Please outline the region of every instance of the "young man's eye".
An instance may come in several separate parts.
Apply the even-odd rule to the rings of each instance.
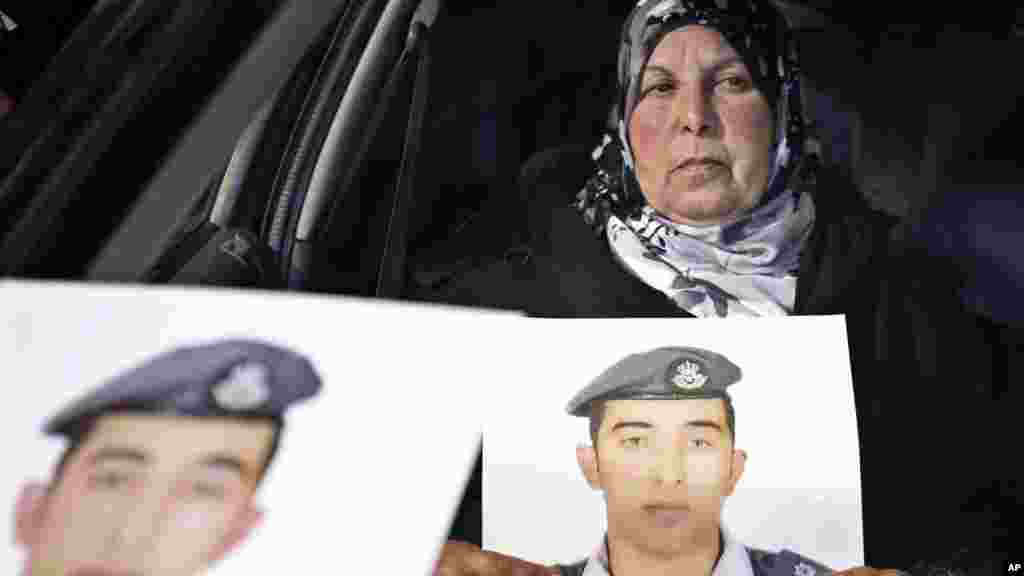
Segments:
[[[709,448],[713,445],[707,440],[698,438],[692,440],[691,443],[695,448]]]
[[[112,490],[124,486],[130,479],[128,475],[123,473],[111,471],[104,471],[92,475],[89,479],[89,484],[91,487],[105,490]]]
[[[196,482],[193,486],[193,492],[198,496],[205,498],[209,498],[218,500],[223,499],[225,492],[224,487],[218,484],[207,482]]]
[[[646,446],[646,439],[642,437],[631,437],[623,439],[623,445],[628,448],[640,448]]]

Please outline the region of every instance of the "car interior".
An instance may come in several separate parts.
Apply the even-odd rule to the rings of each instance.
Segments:
[[[524,241],[529,161],[542,151],[561,150],[583,180],[590,174],[589,151],[599,142],[612,100],[618,31],[633,2],[605,5],[552,0],[527,9],[522,3],[454,0],[278,0],[261,3],[228,3],[211,0],[103,0],[4,11],[19,27],[2,33],[13,66],[0,87],[16,104],[0,122],[0,276],[121,283],[216,285],[408,300],[481,261],[505,257]],[[1024,266],[1008,247],[1021,240],[1019,154],[1011,139],[1019,125],[1021,9],[995,4],[928,26],[910,6],[871,13],[859,3],[804,0],[782,3],[800,42],[809,119],[822,144],[822,161],[848,174],[875,209],[916,222],[913,232],[936,253],[961,263],[975,281],[964,296],[985,318],[1007,382],[1020,371],[1022,313],[1010,302],[1021,286],[1000,285],[999,277],[1024,278]],[[480,544],[481,464],[479,458],[451,536]],[[215,248],[233,237],[258,251],[258,273],[243,272]]]

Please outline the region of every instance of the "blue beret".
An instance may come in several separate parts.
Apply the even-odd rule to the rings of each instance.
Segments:
[[[664,347],[628,356],[606,370],[576,395],[567,406],[568,413],[575,416],[589,417],[591,402],[598,401],[624,399],[664,399],[729,398],[726,388],[742,378],[742,370],[723,355],[703,349],[687,347]]]
[[[201,417],[218,416],[248,416],[280,418],[289,406],[316,395],[322,386],[320,377],[309,360],[291,351],[261,342],[246,340],[227,340],[199,346],[179,348],[149,359],[140,365],[115,377],[69,405],[48,421],[43,429],[46,434],[66,435],[76,423],[111,411],[132,410]]]

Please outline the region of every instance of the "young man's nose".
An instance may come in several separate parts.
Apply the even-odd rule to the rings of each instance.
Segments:
[[[105,543],[104,560],[127,574],[143,573],[147,558],[150,556],[155,540],[168,516],[170,509],[173,505],[173,496],[170,488],[149,488],[138,496],[125,502],[116,525],[111,528]]]
[[[654,471],[656,480],[660,483],[668,485],[682,484],[686,481],[687,467],[687,459],[685,451],[672,447],[674,448],[661,450],[658,456],[658,460]]]

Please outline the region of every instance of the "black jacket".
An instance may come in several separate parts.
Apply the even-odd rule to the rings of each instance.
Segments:
[[[948,262],[932,257],[908,238],[907,226],[869,208],[852,185],[833,172],[823,171],[813,192],[817,215],[814,230],[801,258],[795,307],[796,315],[846,314],[861,452],[866,561],[873,566],[907,568],[920,563],[986,564],[993,561],[995,550],[1009,551],[1008,544],[995,543],[998,508],[993,468],[998,440],[992,430],[993,359],[978,320],[964,311],[959,298],[960,272]],[[592,169],[584,148],[566,148],[539,154],[524,168],[520,199],[505,207],[493,225],[483,216],[475,226],[468,226],[454,244],[475,255],[452,257],[452,248],[440,248],[419,271],[421,299],[472,306],[524,310],[531,316],[579,318],[691,317],[660,294],[619,267],[605,241],[591,230],[569,203]],[[514,221],[522,216],[518,247],[488,260],[484,246],[510,247],[510,241],[493,240],[502,222]],[[801,351],[795,349],[789,361],[800,362]]]

